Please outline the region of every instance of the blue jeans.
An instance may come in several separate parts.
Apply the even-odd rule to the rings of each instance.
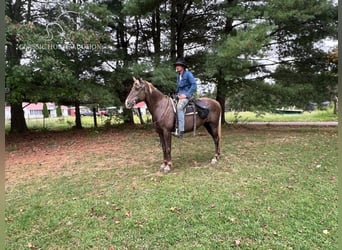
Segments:
[[[179,99],[177,104],[177,108],[178,124],[178,131],[183,132],[184,130],[184,122],[185,118],[184,109],[187,104],[188,104],[189,100],[190,99],[186,98],[184,99]]]

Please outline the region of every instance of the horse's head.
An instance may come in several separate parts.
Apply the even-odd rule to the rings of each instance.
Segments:
[[[147,84],[145,81],[140,78],[136,79],[137,78],[133,77],[134,82],[131,90],[125,101],[125,104],[126,108],[131,108],[137,103],[146,99],[146,93],[145,89]]]

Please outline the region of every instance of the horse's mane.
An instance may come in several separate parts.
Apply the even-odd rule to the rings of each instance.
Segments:
[[[145,82],[148,86],[149,93],[152,93],[152,91],[157,89],[151,82],[145,81]]]
[[[144,81],[142,82],[145,83],[148,87],[148,91],[151,95],[153,91],[157,91],[161,93],[162,93],[159,89],[154,86],[153,83],[150,82],[142,79],[140,77],[140,81]]]
[[[154,85],[153,83],[143,79],[140,77],[136,78],[132,78],[136,80],[137,80],[141,83],[145,85],[145,91],[147,91],[151,96],[153,93],[158,95],[159,96],[163,96],[168,97],[170,96],[165,95],[162,91],[155,86]]]

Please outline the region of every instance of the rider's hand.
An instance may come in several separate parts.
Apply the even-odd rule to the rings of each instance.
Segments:
[[[180,99],[184,99],[188,97],[184,94],[182,94],[178,95],[179,100]]]

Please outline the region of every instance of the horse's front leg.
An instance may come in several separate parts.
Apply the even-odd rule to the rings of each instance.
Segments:
[[[170,172],[172,163],[171,160],[171,133],[168,131],[161,133],[159,133],[160,141],[162,146],[163,152],[163,162],[161,166],[160,167],[160,171],[166,173]]]

